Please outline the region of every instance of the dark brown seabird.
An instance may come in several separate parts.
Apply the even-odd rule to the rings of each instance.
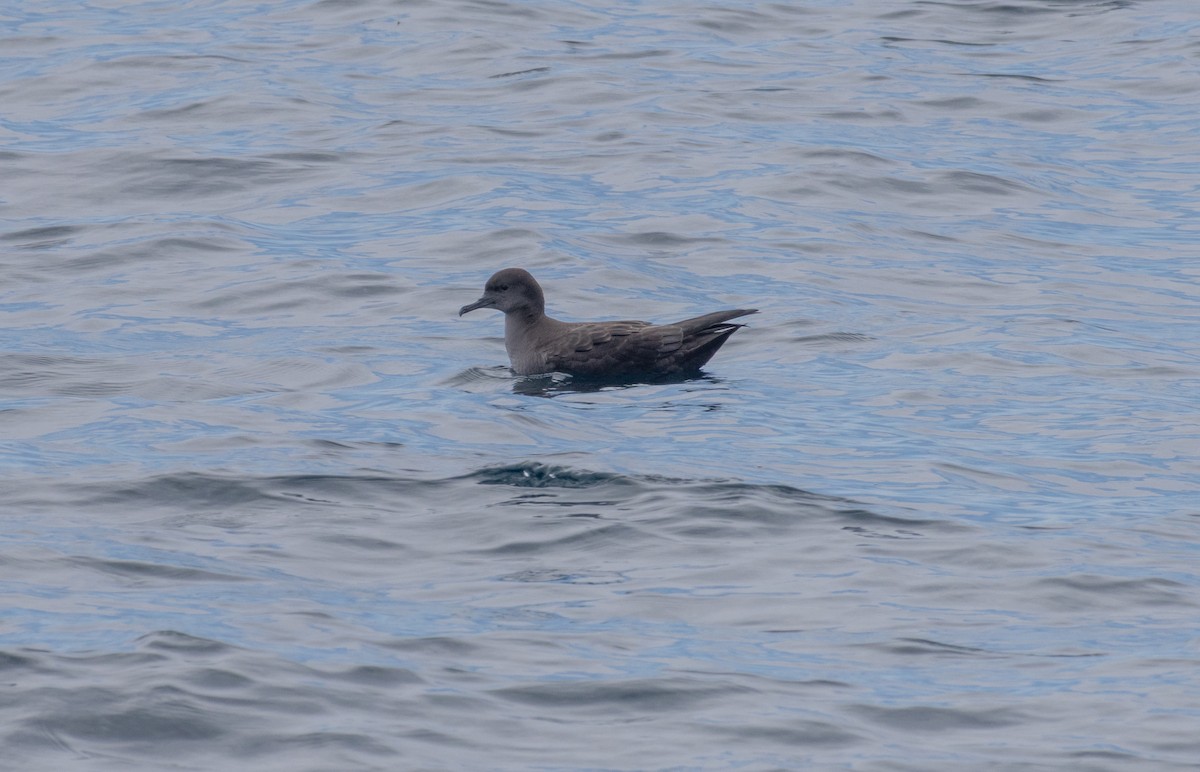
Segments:
[[[479,308],[494,308],[505,313],[505,344],[513,371],[519,375],[559,372],[594,378],[614,378],[634,376],[663,376],[698,371],[741,325],[728,323],[732,319],[755,313],[757,309],[722,310],[670,324],[654,325],[641,321],[588,322],[573,323],[560,321],[546,316],[542,289],[530,273],[521,268],[507,268],[497,272],[488,280],[482,298],[459,309],[459,316]]]

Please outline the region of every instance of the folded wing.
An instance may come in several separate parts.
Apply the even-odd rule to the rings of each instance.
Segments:
[[[634,375],[667,375],[697,370],[710,359],[732,333],[743,325],[727,323],[732,319],[754,313],[753,309],[739,309],[715,312],[672,324],[654,325],[639,321],[604,322],[570,324],[561,333],[547,362],[551,369],[576,375],[598,377],[616,377]]]

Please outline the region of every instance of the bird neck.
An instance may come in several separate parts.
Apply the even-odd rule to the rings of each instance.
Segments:
[[[545,317],[543,308],[539,306],[524,306],[511,310],[505,314],[506,329],[519,329],[528,328],[536,325],[538,321]]]

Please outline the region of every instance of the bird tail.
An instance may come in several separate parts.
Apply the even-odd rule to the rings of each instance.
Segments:
[[[756,313],[758,309],[735,309],[715,312],[680,322],[678,326],[684,328],[685,340],[691,339],[694,343],[687,352],[684,358],[685,369],[698,369],[708,362],[734,332],[746,325],[728,322],[729,320]]]
[[[730,309],[711,313],[678,322],[675,326],[681,327],[685,336],[697,334],[714,333],[728,329],[733,330],[745,326],[741,324],[726,324],[729,320],[756,313],[758,309]]]

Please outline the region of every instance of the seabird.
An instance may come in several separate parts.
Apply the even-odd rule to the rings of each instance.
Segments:
[[[732,319],[755,313],[757,309],[722,310],[670,324],[654,325],[641,321],[585,322],[562,322],[546,315],[543,291],[530,272],[519,268],[506,268],[489,277],[482,298],[459,309],[459,316],[478,308],[494,308],[505,313],[505,346],[514,372],[519,375],[559,372],[593,378],[616,378],[634,376],[662,376],[696,371],[707,362],[733,333],[744,325],[728,323]]]

